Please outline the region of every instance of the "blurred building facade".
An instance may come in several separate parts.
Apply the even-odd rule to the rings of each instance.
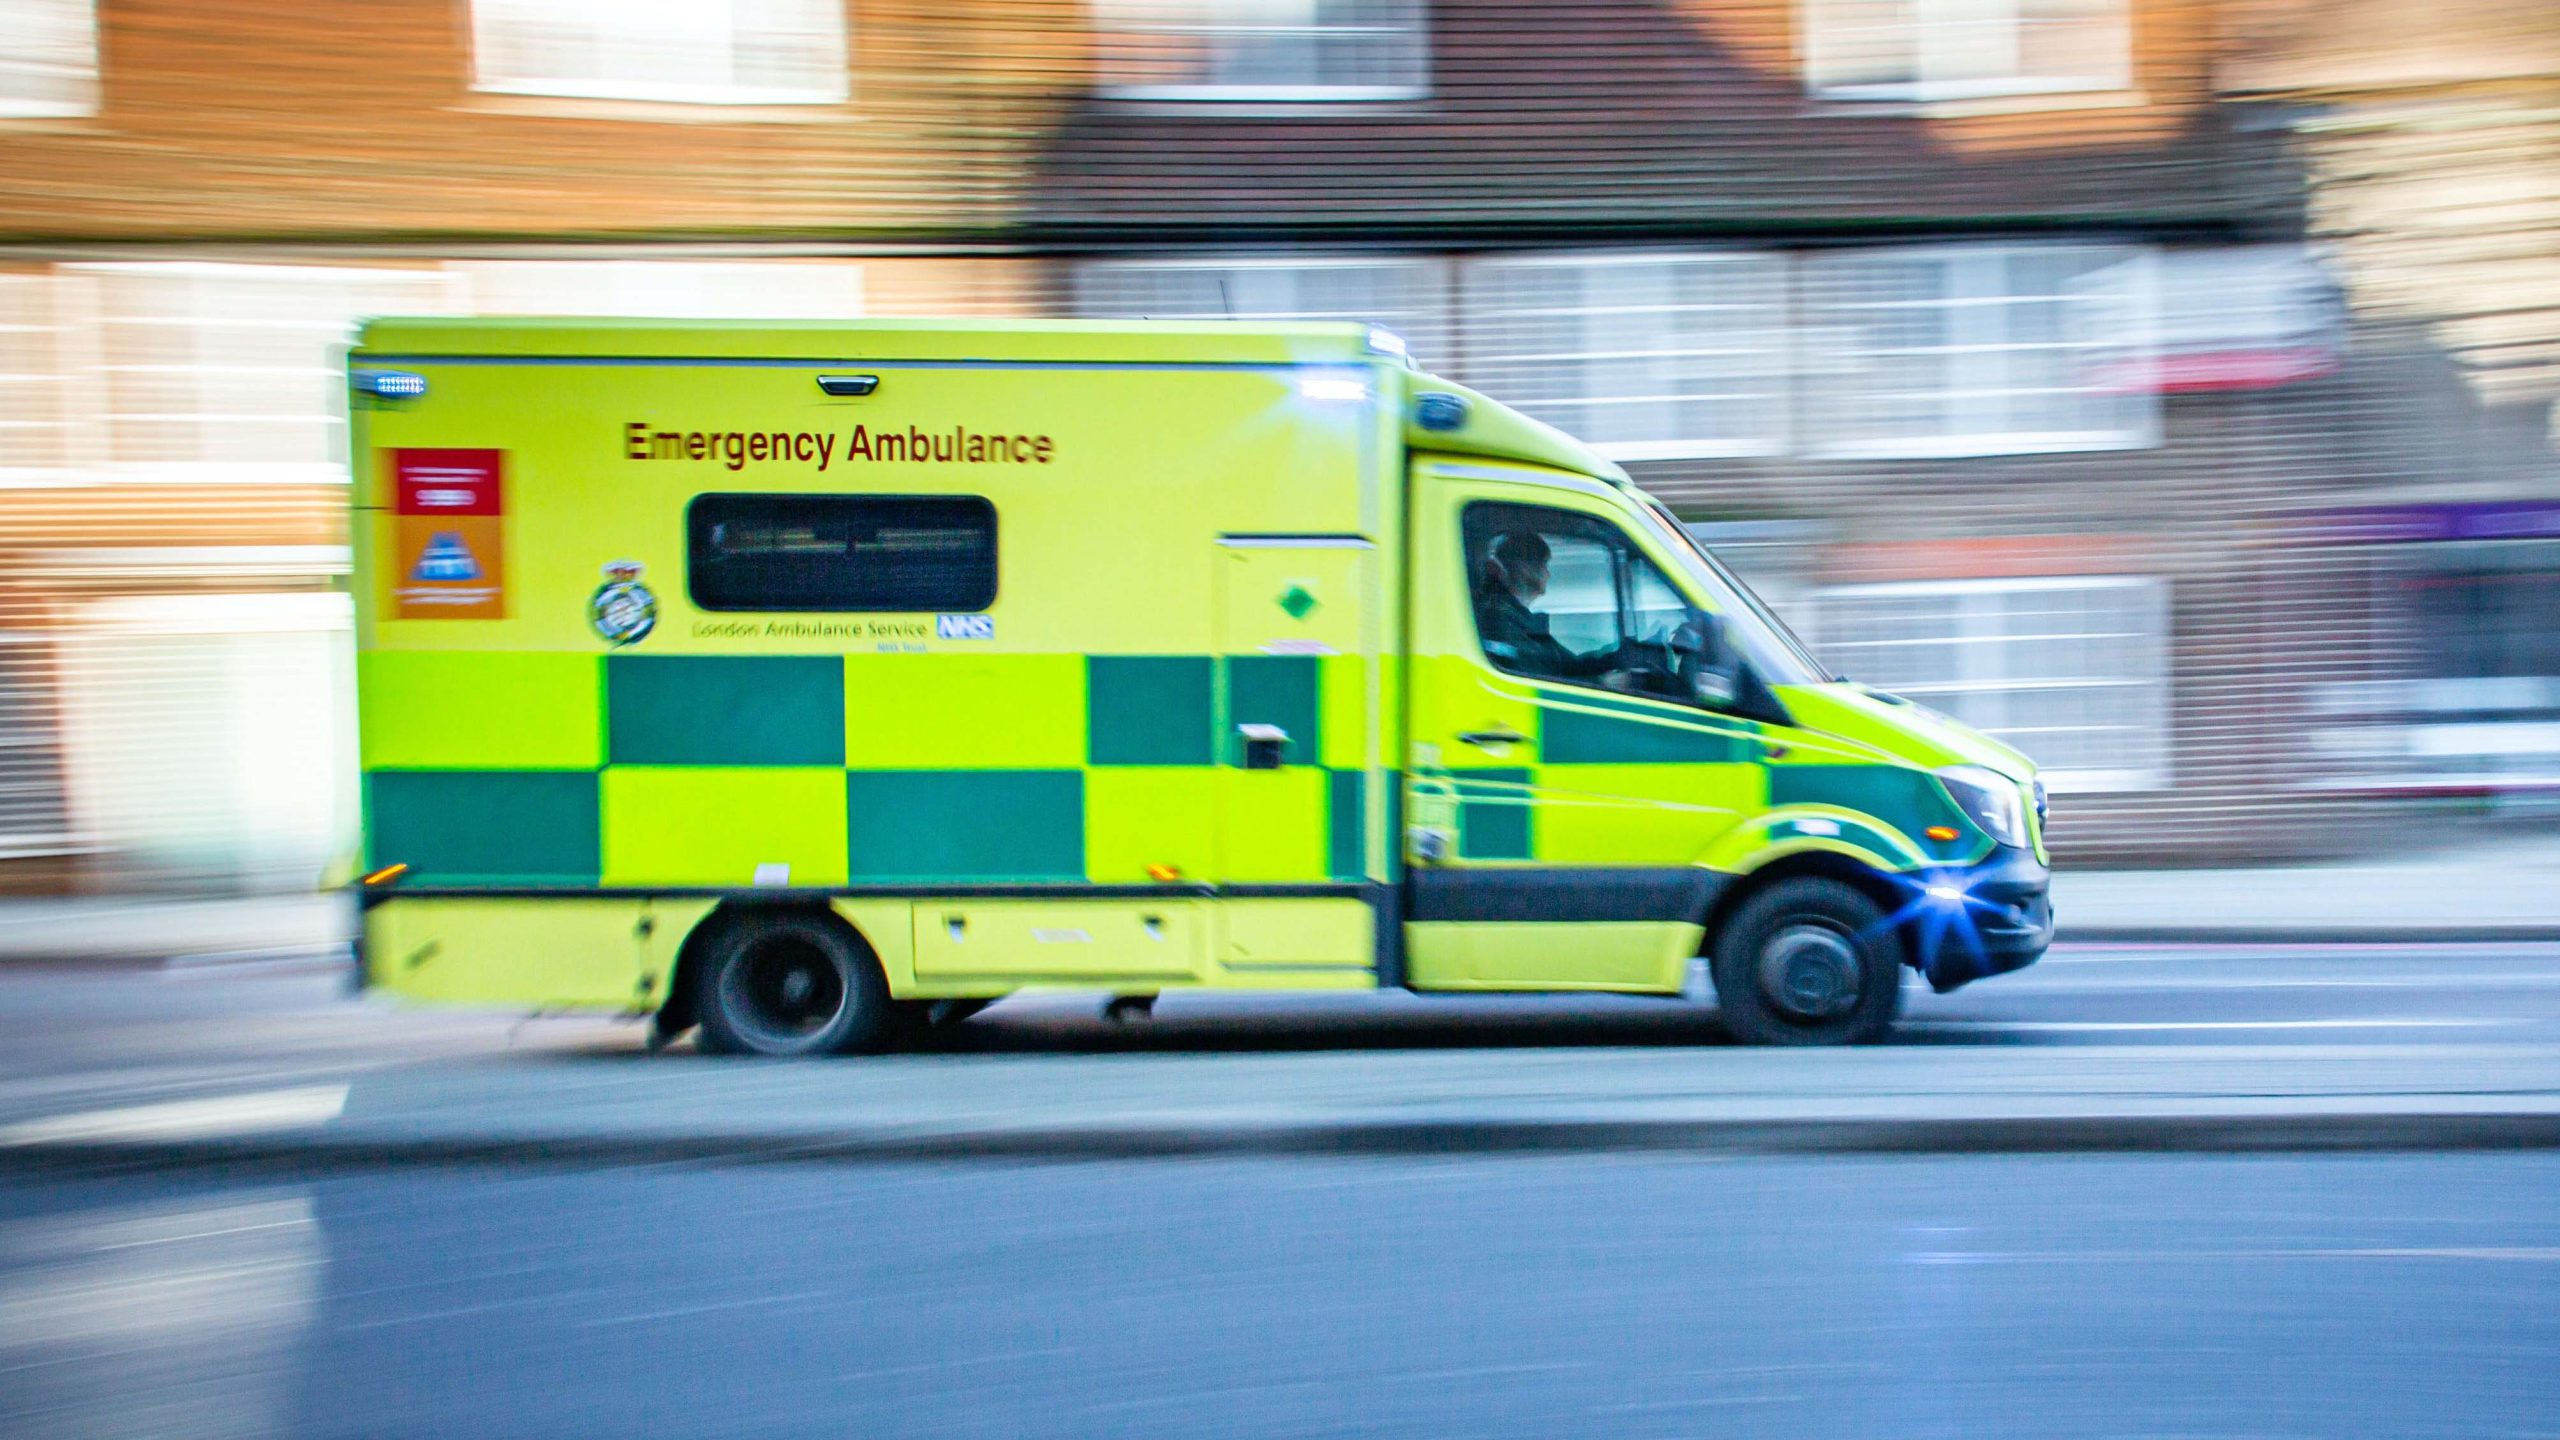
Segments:
[[[2343,501],[2300,515],[2292,542],[2330,571],[2360,629],[2346,666],[2307,695],[2323,783],[2347,791],[2519,797],[2560,789],[2560,487],[2553,458],[2560,397],[2560,14],[2540,0],[2264,0],[2247,15],[2224,81],[2233,98],[2277,107],[2311,178],[2312,224],[2331,244],[2369,350],[2410,374],[2407,401],[2428,439],[2424,480],[2372,504]]]
[[[1193,0],[740,1],[459,0],[350,17],[309,0],[0,0],[0,884],[309,884],[351,825],[341,399],[331,353],[356,315],[397,312],[1349,316],[1399,327],[1424,361],[1596,442],[1722,546],[1841,669],[2011,737],[2048,766],[2065,858],[2204,861],[2352,850],[2412,813],[2454,822],[2560,780],[2560,471],[2553,460],[2554,279],[2553,61],[2514,39],[2535,3],[2393,8],[2342,28],[2287,0]],[[2364,70],[2397,23],[2422,29],[2448,58],[2421,76]],[[2447,125],[2494,128],[2493,161]]]

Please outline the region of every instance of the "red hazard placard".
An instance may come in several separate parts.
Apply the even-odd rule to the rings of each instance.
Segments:
[[[390,451],[395,491],[395,513],[403,515],[464,515],[497,516],[503,513],[501,475],[503,452],[495,449],[397,449]]]
[[[394,514],[390,580],[390,616],[399,619],[500,619],[506,614],[502,542],[504,452],[494,449],[395,449],[388,452]]]

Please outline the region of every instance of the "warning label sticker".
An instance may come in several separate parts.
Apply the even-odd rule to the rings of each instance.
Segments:
[[[387,452],[394,498],[394,551],[390,570],[390,615],[399,619],[501,619],[506,615],[502,543],[503,507],[503,452],[495,449],[395,449]]]

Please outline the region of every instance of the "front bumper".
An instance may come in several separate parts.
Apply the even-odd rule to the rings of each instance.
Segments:
[[[2053,939],[2054,921],[2049,895],[2050,869],[2025,850],[2001,847],[1979,864],[1909,877],[1918,889],[1906,927],[1913,962],[1937,993],[1945,993],[1979,978],[2021,969],[2041,957]],[[1948,891],[1961,891],[1961,898],[1945,898]]]

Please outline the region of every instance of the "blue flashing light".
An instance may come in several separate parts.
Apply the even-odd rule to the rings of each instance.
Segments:
[[[411,372],[388,370],[359,369],[351,373],[351,384],[360,392],[380,398],[391,399],[415,398],[427,392],[427,382],[424,376]]]
[[[1298,383],[1299,394],[1306,400],[1364,403],[1369,397],[1369,389],[1365,377],[1357,371],[1311,372],[1301,376]]]
[[[1413,416],[1418,426],[1426,431],[1449,432],[1462,428],[1466,421],[1469,407],[1464,397],[1444,392],[1427,392],[1416,397]]]
[[[1904,930],[1915,940],[1924,973],[1934,973],[1936,956],[1950,947],[1977,962],[1983,960],[1984,950],[1976,911],[1995,912],[2002,908],[1972,894],[1964,874],[1937,870],[1915,877],[1898,877],[1909,898],[1880,924],[1883,929]]]
[[[1372,325],[1367,332],[1366,347],[1373,352],[1409,360],[1409,350],[1406,341],[1394,332],[1382,326]]]

